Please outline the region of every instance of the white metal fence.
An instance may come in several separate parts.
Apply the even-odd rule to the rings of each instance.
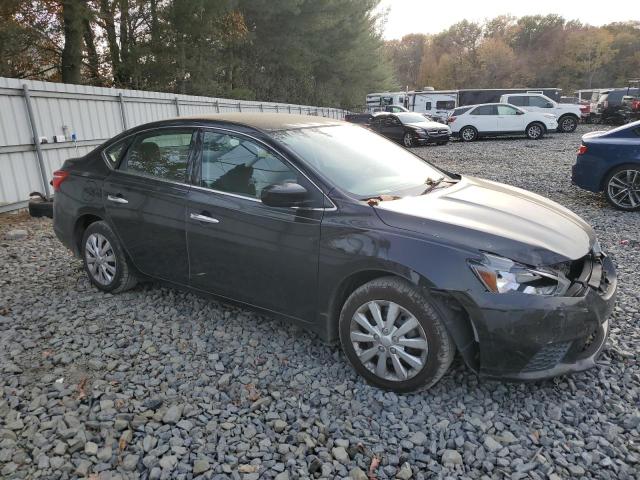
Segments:
[[[242,101],[208,97],[180,95],[163,93],[22,80],[0,77],[0,212],[12,210],[25,207],[30,192],[37,191],[47,194],[52,173],[68,158],[84,155],[103,142],[124,130],[148,122],[184,115],[239,111],[298,113],[343,118],[345,112],[340,109],[266,102]],[[54,142],[54,136],[63,136],[58,143]]]

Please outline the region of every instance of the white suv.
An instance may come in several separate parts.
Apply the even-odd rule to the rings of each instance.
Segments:
[[[545,113],[526,111],[512,105],[501,103],[490,103],[456,108],[448,119],[448,123],[451,128],[453,138],[457,137],[464,141],[473,141],[481,137],[509,135],[525,135],[530,139],[541,139],[547,131],[556,131],[558,124],[554,115]]]
[[[526,110],[544,112],[552,114],[558,118],[558,132],[569,133],[575,131],[581,116],[580,105],[572,104],[564,104],[558,103],[543,94],[529,93],[513,93],[500,96],[500,102],[514,105]]]

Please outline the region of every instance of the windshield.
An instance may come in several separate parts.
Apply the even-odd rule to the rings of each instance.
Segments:
[[[400,120],[403,124],[410,123],[419,123],[427,121],[425,117],[420,114],[403,112],[404,113],[397,113],[396,115]]]
[[[330,126],[298,129],[274,132],[273,136],[299,155],[302,159],[340,189],[360,199],[366,199],[383,195],[399,196],[409,194],[419,194],[423,192],[428,179],[435,180],[445,176],[442,172],[393,142],[362,127],[351,125]]]

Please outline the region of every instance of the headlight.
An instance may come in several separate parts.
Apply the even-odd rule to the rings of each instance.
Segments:
[[[469,265],[478,278],[489,291],[495,293],[517,292],[527,294],[561,296],[566,292],[571,283],[562,272],[556,271],[546,268],[531,268],[513,261],[509,259],[489,254],[484,254],[484,258],[480,261],[469,261]]]

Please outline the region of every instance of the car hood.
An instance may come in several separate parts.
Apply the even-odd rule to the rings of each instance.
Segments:
[[[429,121],[425,119],[425,121],[423,122],[408,123],[404,125],[411,127],[425,129],[439,129],[447,127],[448,126],[441,123],[433,121]]]
[[[437,189],[424,195],[381,202],[374,208],[382,222],[389,226],[419,233],[430,239],[460,248],[497,254],[525,264],[535,266],[550,265],[583,257],[589,252],[595,240],[595,235],[591,227],[575,214],[558,204],[541,196],[521,189],[490,181],[469,177],[463,177],[456,185]]]

